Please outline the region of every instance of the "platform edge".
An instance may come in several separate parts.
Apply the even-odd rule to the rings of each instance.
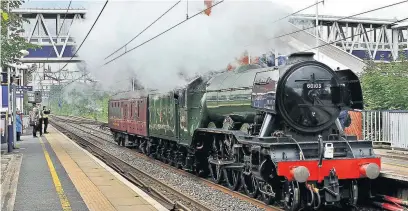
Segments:
[[[141,197],[158,210],[161,211],[169,211],[165,207],[148,195],[142,190],[137,187],[131,183],[126,179],[111,168],[108,166],[102,161],[96,157],[86,150],[81,147],[76,143],[64,134],[58,130],[54,127],[53,128],[53,129],[66,139],[70,141],[75,146],[81,150],[94,160],[96,162],[113,175],[120,181],[130,188],[134,191]]]

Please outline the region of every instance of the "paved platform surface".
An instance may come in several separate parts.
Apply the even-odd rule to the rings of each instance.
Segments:
[[[14,205],[16,196],[16,192],[18,180],[22,159],[22,154],[17,152],[8,154],[3,154],[4,151],[2,151],[1,160],[1,210],[14,210]]]
[[[384,149],[376,149],[374,150],[377,155],[381,156],[382,163],[382,167],[381,176],[387,178],[398,180],[405,182],[408,182],[408,151],[403,151]]]
[[[5,157],[5,162],[10,157],[21,157],[21,166],[17,172],[12,175],[17,175],[18,180],[15,186],[10,185],[6,188],[12,205],[5,209],[0,210],[33,211],[39,210],[52,211],[61,210],[65,211],[76,210],[80,211],[92,210],[111,211],[115,210],[119,211],[136,210],[140,211],[167,210],[157,202],[106,165],[101,161],[79,146],[71,140],[50,126],[49,133],[37,138],[30,136],[23,136],[21,142],[18,142],[19,149],[14,150],[13,154],[10,154]],[[12,172],[8,169],[17,165],[7,161],[4,170],[6,172]],[[3,155],[2,157],[2,174],[3,172]],[[3,191],[2,189],[2,207],[3,205]],[[13,201],[13,193],[15,196],[15,201]]]

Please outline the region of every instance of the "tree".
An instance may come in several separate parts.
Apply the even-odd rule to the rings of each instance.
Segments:
[[[408,62],[403,52],[398,60],[388,63],[377,63],[371,62],[364,71],[361,78],[365,105],[365,109],[374,110],[408,110]]]
[[[11,63],[16,63],[16,58],[20,58],[22,55],[20,51],[22,50],[35,49],[41,47],[27,42],[25,38],[20,35],[24,32],[23,26],[23,22],[30,22],[17,14],[11,13],[12,9],[16,9],[20,7],[24,1],[22,0],[11,0],[9,1],[1,1],[1,66],[5,67],[6,64]]]

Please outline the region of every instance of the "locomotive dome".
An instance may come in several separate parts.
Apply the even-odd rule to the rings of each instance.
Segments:
[[[339,116],[341,109],[340,102],[342,98],[340,90],[341,82],[339,77],[331,68],[324,64],[313,59],[314,53],[297,53],[289,56],[288,64],[290,65],[281,76],[278,83],[276,101],[279,112],[282,117],[290,126],[299,131],[309,133],[314,133],[319,132],[330,127]]]

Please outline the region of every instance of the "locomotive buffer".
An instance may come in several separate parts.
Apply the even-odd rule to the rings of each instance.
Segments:
[[[236,138],[245,138],[244,143],[251,143],[251,158],[244,159],[250,163],[246,168],[251,169],[253,175],[259,174],[261,178],[257,178],[260,185],[265,184],[272,189],[260,187],[260,192],[265,194],[266,190],[273,190],[267,195],[276,195],[272,192],[280,191],[278,187],[273,186],[276,177],[287,181],[283,188],[285,206],[289,210],[295,210],[300,206],[312,207],[316,209],[324,202],[325,205],[336,205],[338,201],[348,205],[356,205],[358,197],[358,189],[357,182],[364,178],[374,179],[379,176],[381,163],[379,158],[374,155],[371,141],[357,141],[355,136],[344,136],[338,117],[341,109],[362,109],[362,100],[361,89],[357,76],[348,70],[334,72],[331,68],[313,59],[313,53],[291,54],[288,66],[278,70],[259,72],[255,77],[252,95],[252,106],[264,119],[259,132],[256,125],[250,126],[250,134],[259,136],[241,136]],[[254,154],[258,156],[254,159]],[[257,147],[253,146],[259,143]]]

